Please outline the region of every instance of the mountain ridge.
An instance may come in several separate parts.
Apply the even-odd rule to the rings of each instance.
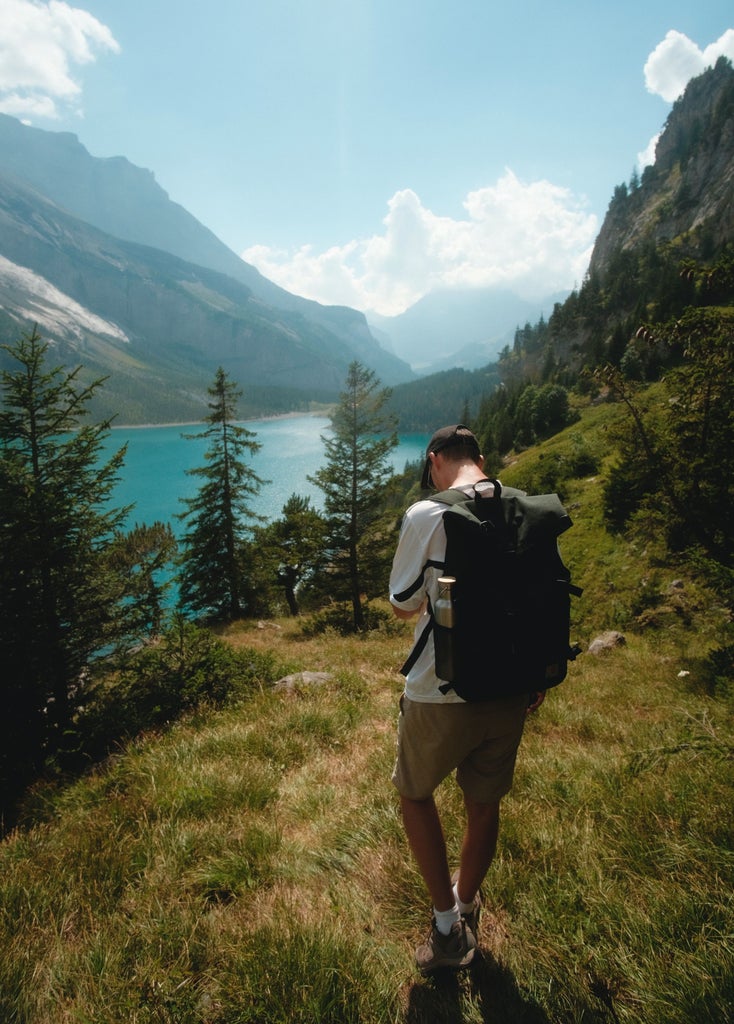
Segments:
[[[67,132],[53,133],[29,126],[8,115],[0,114],[0,170],[37,190],[69,213],[115,237],[166,251],[187,261],[227,274],[249,287],[263,301],[288,308],[312,311],[349,308],[326,306],[290,293],[266,278],[254,267],[243,260],[181,205],[173,200],[156,180],[154,172],[133,164],[124,156],[99,158],[91,155],[75,134]],[[354,319],[363,319],[363,314],[352,309]]]
[[[592,252],[589,268],[589,276],[606,274],[616,253],[629,251],[645,243],[674,243],[695,258],[702,258],[731,241],[734,236],[734,70],[728,58],[721,57],[714,66],[690,82],[671,110],[656,146],[655,164],[646,168],[631,188],[625,185],[616,188]]]
[[[634,379],[654,379],[659,355],[639,334],[642,324],[678,318],[688,306],[719,301],[713,286],[697,294],[690,262],[705,269],[734,260],[734,68],[724,57],[691,83],[671,111],[659,139],[657,165],[647,168],[640,179],[616,187],[595,245],[586,279],[562,302],[556,303],[550,317],[516,331],[513,343],[501,352],[497,362],[478,369],[435,374],[395,387],[392,401],[407,429],[422,429],[427,420],[449,422],[465,418],[487,419],[481,408],[501,387],[498,408],[511,392],[517,397],[526,385],[554,385],[586,391],[590,372],[603,365],[619,366]]]
[[[54,167],[81,159],[89,177],[99,165],[71,135],[20,131],[11,118],[0,115],[0,254],[5,258],[1,286],[0,335],[9,342],[38,322],[65,364],[82,362],[90,373],[108,375],[106,415],[120,412],[124,422],[157,422],[160,412],[156,398],[162,388],[170,394],[164,417],[189,418],[206,410],[206,389],[218,364],[223,366],[254,399],[258,413],[278,412],[307,407],[310,400],[333,401],[337,397],[350,362],[357,357],[388,383],[412,378],[409,366],[378,346],[362,313],[345,307],[326,307],[287,294],[240,260],[211,234],[153,184],[152,194],[203,239],[208,241],[237,275],[186,260],[163,248],[116,236],[83,219],[43,191],[51,171],[31,159],[35,149],[49,147],[60,155]],[[117,158],[101,164],[121,168],[150,192],[153,175]],[[33,142],[30,152],[7,147],[9,122],[12,137]],[[37,169],[28,182],[19,176],[24,160]],[[106,207],[114,190],[109,184],[100,190]],[[59,185],[54,190],[59,200],[68,199]],[[283,298],[283,305],[272,305],[270,297]],[[99,321],[105,321],[108,327],[98,334]],[[75,207],[90,215],[80,200]],[[69,300],[63,316],[64,296]]]
[[[584,284],[561,302],[550,296],[554,312],[531,329],[529,309],[513,315],[514,324],[527,323],[511,342],[510,327],[495,336],[485,329],[487,294],[428,296],[400,318],[373,318],[373,330],[364,315],[346,307],[328,307],[288,294],[246,264],[184,210],[171,202],[151,174],[120,158],[92,158],[74,135],[29,129],[0,114],[0,255],[28,272],[4,270],[0,332],[5,340],[32,320],[22,301],[12,305],[13,280],[56,288],[92,316],[113,325],[112,337],[81,327],[58,339],[68,358],[93,355],[93,369],[121,374],[120,351],[126,348],[126,361],[142,360],[134,372],[127,365],[123,391],[159,389],[164,383],[202,406],[206,375],[217,361],[228,367],[248,393],[260,388],[301,395],[286,402],[336,396],[349,360],[359,358],[402,395],[405,388],[426,404],[426,374],[457,364],[455,388],[467,408],[476,402],[473,372],[489,380],[522,376],[568,383],[580,369],[606,359],[618,362],[643,318],[669,315],[687,298],[678,271],[681,258],[706,259],[734,240],[734,71],[726,57],[690,83],[673,107],[658,141],[656,162],[628,185],[617,186],[598,236]],[[140,189],[213,248],[211,259],[236,268],[236,276],[188,261],[164,248],[177,246],[158,225],[157,247],[109,235],[70,212],[43,192],[53,174],[38,155],[50,146],[62,164],[82,160],[86,175],[100,175],[97,199],[87,197],[86,216],[101,217],[94,205],[109,207],[113,180],[131,175]],[[389,349],[419,360],[429,347],[428,338],[447,350],[447,359],[423,366],[421,377]],[[473,325],[470,344],[454,348],[451,336],[461,316]],[[32,180],[21,182],[25,157],[7,144],[9,136],[34,144],[24,155],[33,168]],[[489,342],[497,348],[477,369],[465,370]],[[132,415],[152,422],[147,397]],[[61,173],[54,192],[67,203],[75,198],[63,193]],[[156,325],[154,343],[145,340],[145,323]],[[390,340],[390,327],[406,336]],[[129,344],[113,338],[121,330]],[[178,331],[178,346],[167,335]]]

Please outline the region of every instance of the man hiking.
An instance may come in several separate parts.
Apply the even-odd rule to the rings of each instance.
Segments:
[[[433,904],[433,920],[429,939],[416,950],[417,967],[426,975],[441,967],[463,968],[472,961],[477,945],[476,934],[481,906],[480,887],[495,855],[499,827],[500,801],[511,788],[516,757],[527,713],[541,705],[545,693],[527,691],[516,696],[465,702],[436,675],[433,636],[430,630],[425,644],[407,672],[400,708],[396,761],[392,780],[398,791],[406,835]],[[417,614],[416,639],[423,635],[436,602],[446,551],[446,537],[443,524],[444,505],[429,499],[416,502],[405,512],[390,578],[390,600],[397,617],[407,619]],[[423,489],[458,488],[471,495],[477,482],[485,480],[482,457],[475,434],[462,424],[440,428],[428,444],[422,482]],[[466,822],[458,869],[451,877],[444,835],[433,794],[440,783],[454,771],[465,800]],[[477,673],[487,671],[487,666],[477,665]],[[489,576],[487,586],[500,585]]]

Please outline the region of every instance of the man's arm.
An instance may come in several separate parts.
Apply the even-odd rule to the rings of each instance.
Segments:
[[[441,507],[435,503],[421,502],[414,505],[407,511],[403,520],[390,576],[390,599],[395,616],[403,621],[424,613],[427,605],[427,598],[424,573],[429,557],[429,548],[433,532],[440,526],[442,530]],[[426,522],[426,507],[437,512],[435,523],[430,518]],[[416,510],[422,510],[419,520],[421,524],[417,530],[415,523]],[[409,609],[403,606],[416,600],[420,603],[415,608]]]

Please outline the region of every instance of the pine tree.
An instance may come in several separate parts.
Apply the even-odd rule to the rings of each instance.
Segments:
[[[188,510],[179,516],[188,524],[182,540],[182,566],[179,578],[181,600],[184,607],[220,618],[234,619],[242,615],[244,608],[242,584],[242,553],[250,523],[260,518],[250,508],[247,500],[256,495],[264,482],[245,461],[245,456],[255,454],[261,447],[255,433],[235,423],[238,401],[242,393],[221,367],[217,370],[213,385],[208,389],[210,414],[206,417],[207,429],[201,434],[183,435],[190,439],[206,438],[210,444],[205,453],[206,465],[186,472],[205,481],[193,498],[182,499]]]
[[[19,367],[2,373],[3,400],[0,423],[0,689],[4,698],[0,729],[0,782],[6,785],[11,774],[17,789],[46,761],[64,752],[76,705],[82,703],[87,670],[99,652],[119,638],[125,619],[119,612],[123,593],[120,578],[111,570],[106,556],[112,537],[128,510],[111,508],[109,500],[125,455],[124,446],[106,462],[100,458],[110,422],[83,424],[87,404],[103,381],[80,384],[79,370],[46,369],[47,348],[35,329],[13,346],[3,346]]]
[[[331,417],[332,436],[322,436],[328,463],[310,478],[325,494],[325,511],[328,522],[328,540],[334,589],[337,594],[343,587],[352,605],[354,630],[364,629],[364,613],[362,605],[363,574],[360,558],[366,556],[365,546],[369,544],[369,530],[380,517],[382,496],[387,480],[392,472],[386,458],[398,443],[395,418],[383,409],[390,396],[390,389],[381,389],[373,371],[354,360],[349,366],[345,386],[338,405]]]

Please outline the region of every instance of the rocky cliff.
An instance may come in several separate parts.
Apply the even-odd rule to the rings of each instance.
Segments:
[[[690,82],[684,94],[674,104],[657,144],[655,164],[645,169],[640,180],[616,189],[593,251],[588,273],[604,276],[614,255],[620,251],[631,250],[645,243],[672,243],[680,248],[681,254],[704,260],[734,239],[734,68],[723,56],[715,66]]]

